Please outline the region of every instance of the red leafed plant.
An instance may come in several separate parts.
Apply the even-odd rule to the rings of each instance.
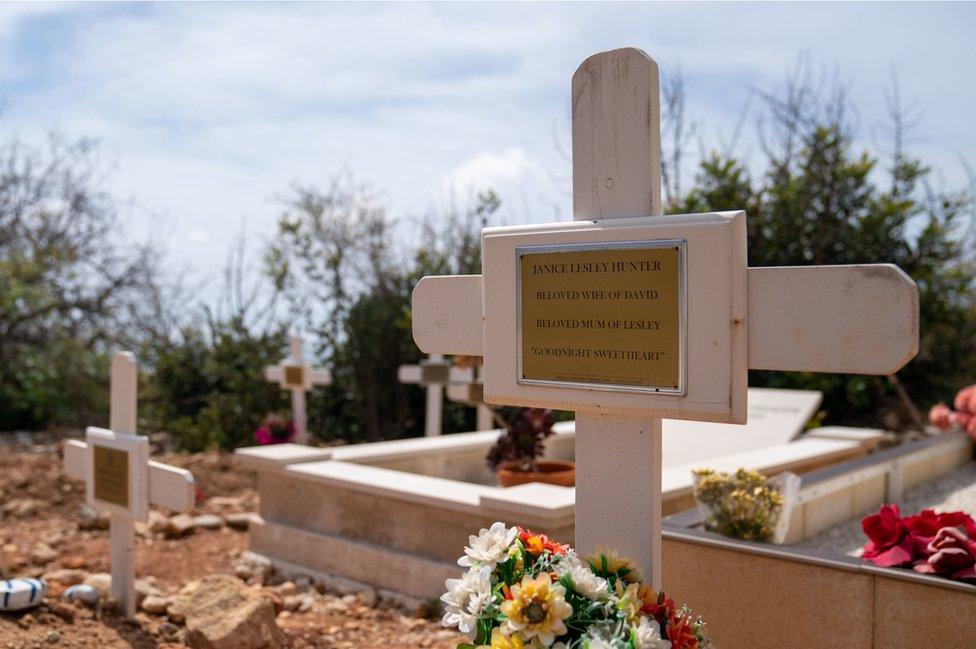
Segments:
[[[883,567],[912,567],[917,573],[938,575],[959,580],[976,582],[976,523],[970,515],[960,511],[940,513],[927,509],[914,516],[902,517],[898,505],[882,505],[878,513],[865,517],[862,521],[862,528],[869,539],[861,557]]]
[[[265,445],[285,443],[291,440],[295,433],[295,428],[293,422],[285,417],[278,415],[269,415],[258,429],[255,430],[254,437],[258,444]]]
[[[959,391],[955,398],[952,408],[943,403],[936,404],[929,412],[929,419],[931,424],[944,431],[956,428],[964,430],[972,438],[976,441],[976,385],[971,385]]]

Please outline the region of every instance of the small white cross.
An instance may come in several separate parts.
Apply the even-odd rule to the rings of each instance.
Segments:
[[[86,483],[86,502],[92,507],[110,512],[110,570],[112,578],[112,594],[123,614],[130,617],[135,614],[134,566],[134,523],[147,520],[150,503],[179,512],[189,511],[195,505],[195,482],[192,474],[187,470],[150,461],[148,439],[136,434],[138,375],[136,360],[132,352],[119,352],[112,358],[111,373],[110,429],[88,427],[85,442],[69,439],[64,448],[64,470],[70,476]]]
[[[279,383],[282,389],[291,391],[292,397],[292,419],[295,430],[295,442],[301,444],[308,444],[307,414],[306,407],[306,392],[316,385],[331,385],[332,378],[330,372],[324,369],[313,368],[304,359],[301,340],[297,335],[290,338],[291,356],[285,359],[277,366],[273,366],[265,368],[265,376],[268,381]]]
[[[449,361],[445,361],[442,354],[432,354],[429,358],[418,365],[404,365],[399,368],[398,379],[401,383],[427,386],[427,399],[425,425],[425,436],[439,436],[442,432],[442,415],[443,395],[446,386],[448,398],[452,401],[472,406],[477,408],[476,430],[489,430],[493,428],[493,418],[490,408],[484,404],[481,379],[478,372],[473,368],[464,368],[455,366]]]

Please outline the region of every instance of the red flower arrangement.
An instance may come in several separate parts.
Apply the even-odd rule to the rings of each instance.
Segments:
[[[971,385],[959,391],[953,403],[954,410],[943,403],[936,404],[929,412],[929,420],[931,424],[944,431],[956,428],[962,429],[972,438],[976,441],[976,385]]]
[[[917,573],[939,575],[953,579],[976,582],[976,523],[971,516],[963,512],[937,513],[933,510],[927,509],[914,516],[902,517],[898,505],[882,505],[878,513],[865,517],[862,521],[862,528],[870,540],[863,548],[863,558],[883,567],[912,567]]]
[[[295,428],[293,422],[290,420],[278,415],[272,415],[267,417],[259,428],[254,431],[254,437],[257,443],[261,445],[269,445],[289,442],[295,434]]]

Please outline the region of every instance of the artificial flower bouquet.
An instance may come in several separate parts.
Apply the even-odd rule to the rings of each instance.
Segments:
[[[704,520],[706,529],[727,536],[752,541],[782,543],[788,531],[790,514],[799,491],[800,479],[794,473],[784,472],[771,480],[758,471],[740,469],[731,474],[707,469],[693,470],[693,490],[698,508]]]
[[[572,548],[521,528],[509,528],[499,522],[469,538],[469,545],[457,563],[469,571],[460,578],[446,580],[447,593],[441,598],[445,608],[443,624],[467,634],[473,643],[460,643],[457,649],[703,649],[711,645],[702,619],[693,617],[687,607],[677,608],[672,600],[640,583],[640,576],[631,563],[606,550],[588,559],[580,558]]]
[[[878,513],[865,517],[862,521],[862,528],[869,539],[862,552],[862,558],[882,567],[909,567],[922,574],[931,574],[976,583],[976,523],[971,516],[961,511],[940,513],[927,509],[914,516],[902,517],[898,505],[882,505]]]
[[[259,445],[267,445],[285,443],[290,441],[293,437],[295,433],[295,428],[293,422],[288,418],[278,415],[270,415],[265,419],[260,427],[254,431],[254,438]]]

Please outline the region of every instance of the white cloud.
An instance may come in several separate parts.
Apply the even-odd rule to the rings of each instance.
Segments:
[[[966,108],[976,102],[972,73],[962,68],[973,53],[965,16],[976,17],[971,5],[939,9],[902,5],[898,12],[882,5],[510,4],[262,4],[26,5],[0,4],[0,74],[10,106],[0,126],[31,135],[52,124],[73,135],[97,135],[118,166],[111,189],[171,221],[174,257],[216,275],[244,218],[257,238],[268,235],[280,210],[273,198],[294,180],[322,182],[344,167],[378,187],[397,216],[417,215],[454,192],[463,196],[490,185],[500,191],[507,221],[570,218],[570,165],[559,148],[568,149],[569,80],[577,64],[591,52],[626,45],[639,45],[658,59],[666,74],[680,66],[687,77],[689,118],[702,122],[705,146],[715,145],[718,131],[729,136],[752,86],[770,87],[803,50],[818,64],[839,63],[842,73],[857,82],[855,97],[870,124],[884,115],[879,87],[888,81],[888,64],[898,64],[904,96],[918,99],[927,112],[922,153],[937,162],[950,161],[955,148],[976,158],[976,141]],[[129,228],[136,237],[158,227],[150,218],[135,217]],[[744,148],[756,146],[751,127]]]

